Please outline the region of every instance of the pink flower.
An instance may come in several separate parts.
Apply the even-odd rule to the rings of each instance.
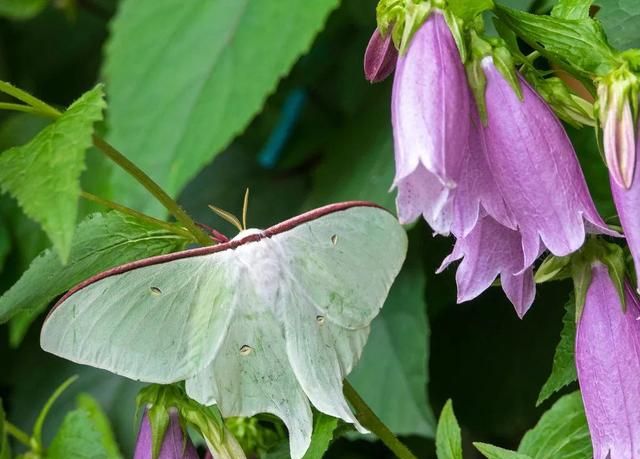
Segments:
[[[398,53],[395,47],[390,32],[384,38],[376,28],[373,33],[366,49],[364,59],[364,71],[365,77],[369,82],[374,83],[380,82],[387,78],[395,69]]]

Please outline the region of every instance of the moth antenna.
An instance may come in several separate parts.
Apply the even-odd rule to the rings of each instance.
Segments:
[[[247,188],[245,192],[243,205],[242,218],[242,224],[244,229],[246,230],[247,228],[247,215],[249,196],[249,188]]]
[[[242,225],[238,219],[231,213],[212,205],[207,206],[219,216],[234,226],[240,231],[244,230],[243,229]]]

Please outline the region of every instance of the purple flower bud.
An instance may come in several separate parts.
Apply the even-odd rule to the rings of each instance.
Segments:
[[[371,37],[365,52],[364,61],[364,71],[365,77],[369,82],[374,83],[380,82],[387,78],[394,70],[398,56],[398,52],[394,45],[390,32],[384,38],[376,28]]]
[[[618,186],[628,189],[632,186],[636,162],[636,138],[632,112],[630,102],[625,95],[628,84],[624,80],[614,81],[611,85],[601,84],[598,88],[599,100],[601,107],[601,122],[603,130],[603,142],[605,157],[610,174]]]
[[[487,160],[501,194],[517,223],[522,239],[524,262],[522,269],[531,266],[544,247],[557,256],[568,255],[582,246],[587,231],[615,235],[606,225],[596,211],[571,142],[558,119],[541,97],[520,77],[523,99],[519,99],[511,86],[494,65],[491,57],[485,57],[482,62],[487,81],[486,91],[487,125],[484,130],[487,146]]]
[[[599,263],[592,268],[592,280],[587,292],[585,305],[577,327],[575,354],[578,377],[593,445],[593,459],[640,459],[640,320],[640,309],[637,297],[629,286],[625,285],[626,312],[624,312],[617,290],[611,279],[605,266]]]
[[[157,459],[199,459],[196,449],[188,436],[185,437],[184,432],[180,424],[177,412],[172,409],[169,415],[170,421],[163,439],[159,455]],[[150,422],[146,410],[145,410],[140,427],[136,444],[134,459],[152,459],[152,431]]]
[[[465,73],[455,41],[441,13],[435,9],[413,37],[406,53],[398,58],[392,94],[392,118],[395,149],[396,171],[394,185],[400,187],[404,181],[421,167],[434,176],[447,188],[455,187],[468,138],[470,114],[471,96]],[[420,190],[420,195],[432,195],[432,190]],[[413,179],[412,187],[421,180]],[[429,188],[437,188],[430,181]],[[399,214],[409,214],[400,209]]]
[[[531,266],[522,271],[523,259],[521,237],[519,233],[500,224],[490,217],[486,216],[479,220],[468,235],[457,239],[453,251],[443,262],[438,272],[444,270],[451,262],[462,259],[456,273],[456,280],[458,291],[458,303],[468,301],[478,296],[492,284],[498,275],[500,276],[502,287],[508,297],[513,304],[519,317],[522,318],[533,302],[535,295],[535,285]]]

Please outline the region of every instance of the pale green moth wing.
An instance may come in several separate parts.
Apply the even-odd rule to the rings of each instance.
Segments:
[[[322,207],[265,230],[245,230],[229,243],[144,260],[112,270],[72,290],[53,309],[43,327],[41,341],[43,349],[79,363],[84,363],[140,380],[163,383],[187,380],[187,394],[203,404],[217,403],[224,416],[248,416],[264,411],[280,416],[289,429],[292,459],[300,459],[310,444],[312,416],[308,400],[321,412],[358,424],[342,394],[342,382],[359,359],[369,331],[369,325],[384,303],[389,289],[404,260],[407,247],[406,233],[391,214],[369,203],[351,202]]]

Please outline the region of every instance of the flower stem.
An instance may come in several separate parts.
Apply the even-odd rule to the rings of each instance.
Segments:
[[[8,434],[12,436],[21,443],[29,447],[31,446],[30,439],[29,435],[14,425],[9,422],[5,420],[4,425],[5,430]]]
[[[115,148],[100,137],[93,135],[93,144],[104,153],[108,157],[135,179],[151,193],[193,236],[197,242],[203,245],[212,245],[213,241],[202,231],[185,211],[156,183],[145,173]]]
[[[356,418],[360,421],[362,425],[370,430],[379,437],[382,442],[400,459],[417,459],[415,455],[403,444],[379,418],[360,396],[346,379],[343,386],[344,393],[348,401],[352,404],[356,411]]]
[[[60,115],[60,112],[51,106],[31,95],[25,91],[18,88],[4,81],[0,81],[0,91],[17,99],[25,103],[34,108],[38,112],[46,116],[55,118]]]
[[[184,228],[177,225],[160,220],[109,200],[100,197],[84,191],[80,191],[80,196],[85,199],[96,203],[100,205],[147,222],[159,227],[190,240],[194,242],[197,242],[192,234]]]
[[[41,115],[41,111],[28,105],[12,103],[0,102],[0,110],[7,110],[23,112],[32,114],[37,115]]]

